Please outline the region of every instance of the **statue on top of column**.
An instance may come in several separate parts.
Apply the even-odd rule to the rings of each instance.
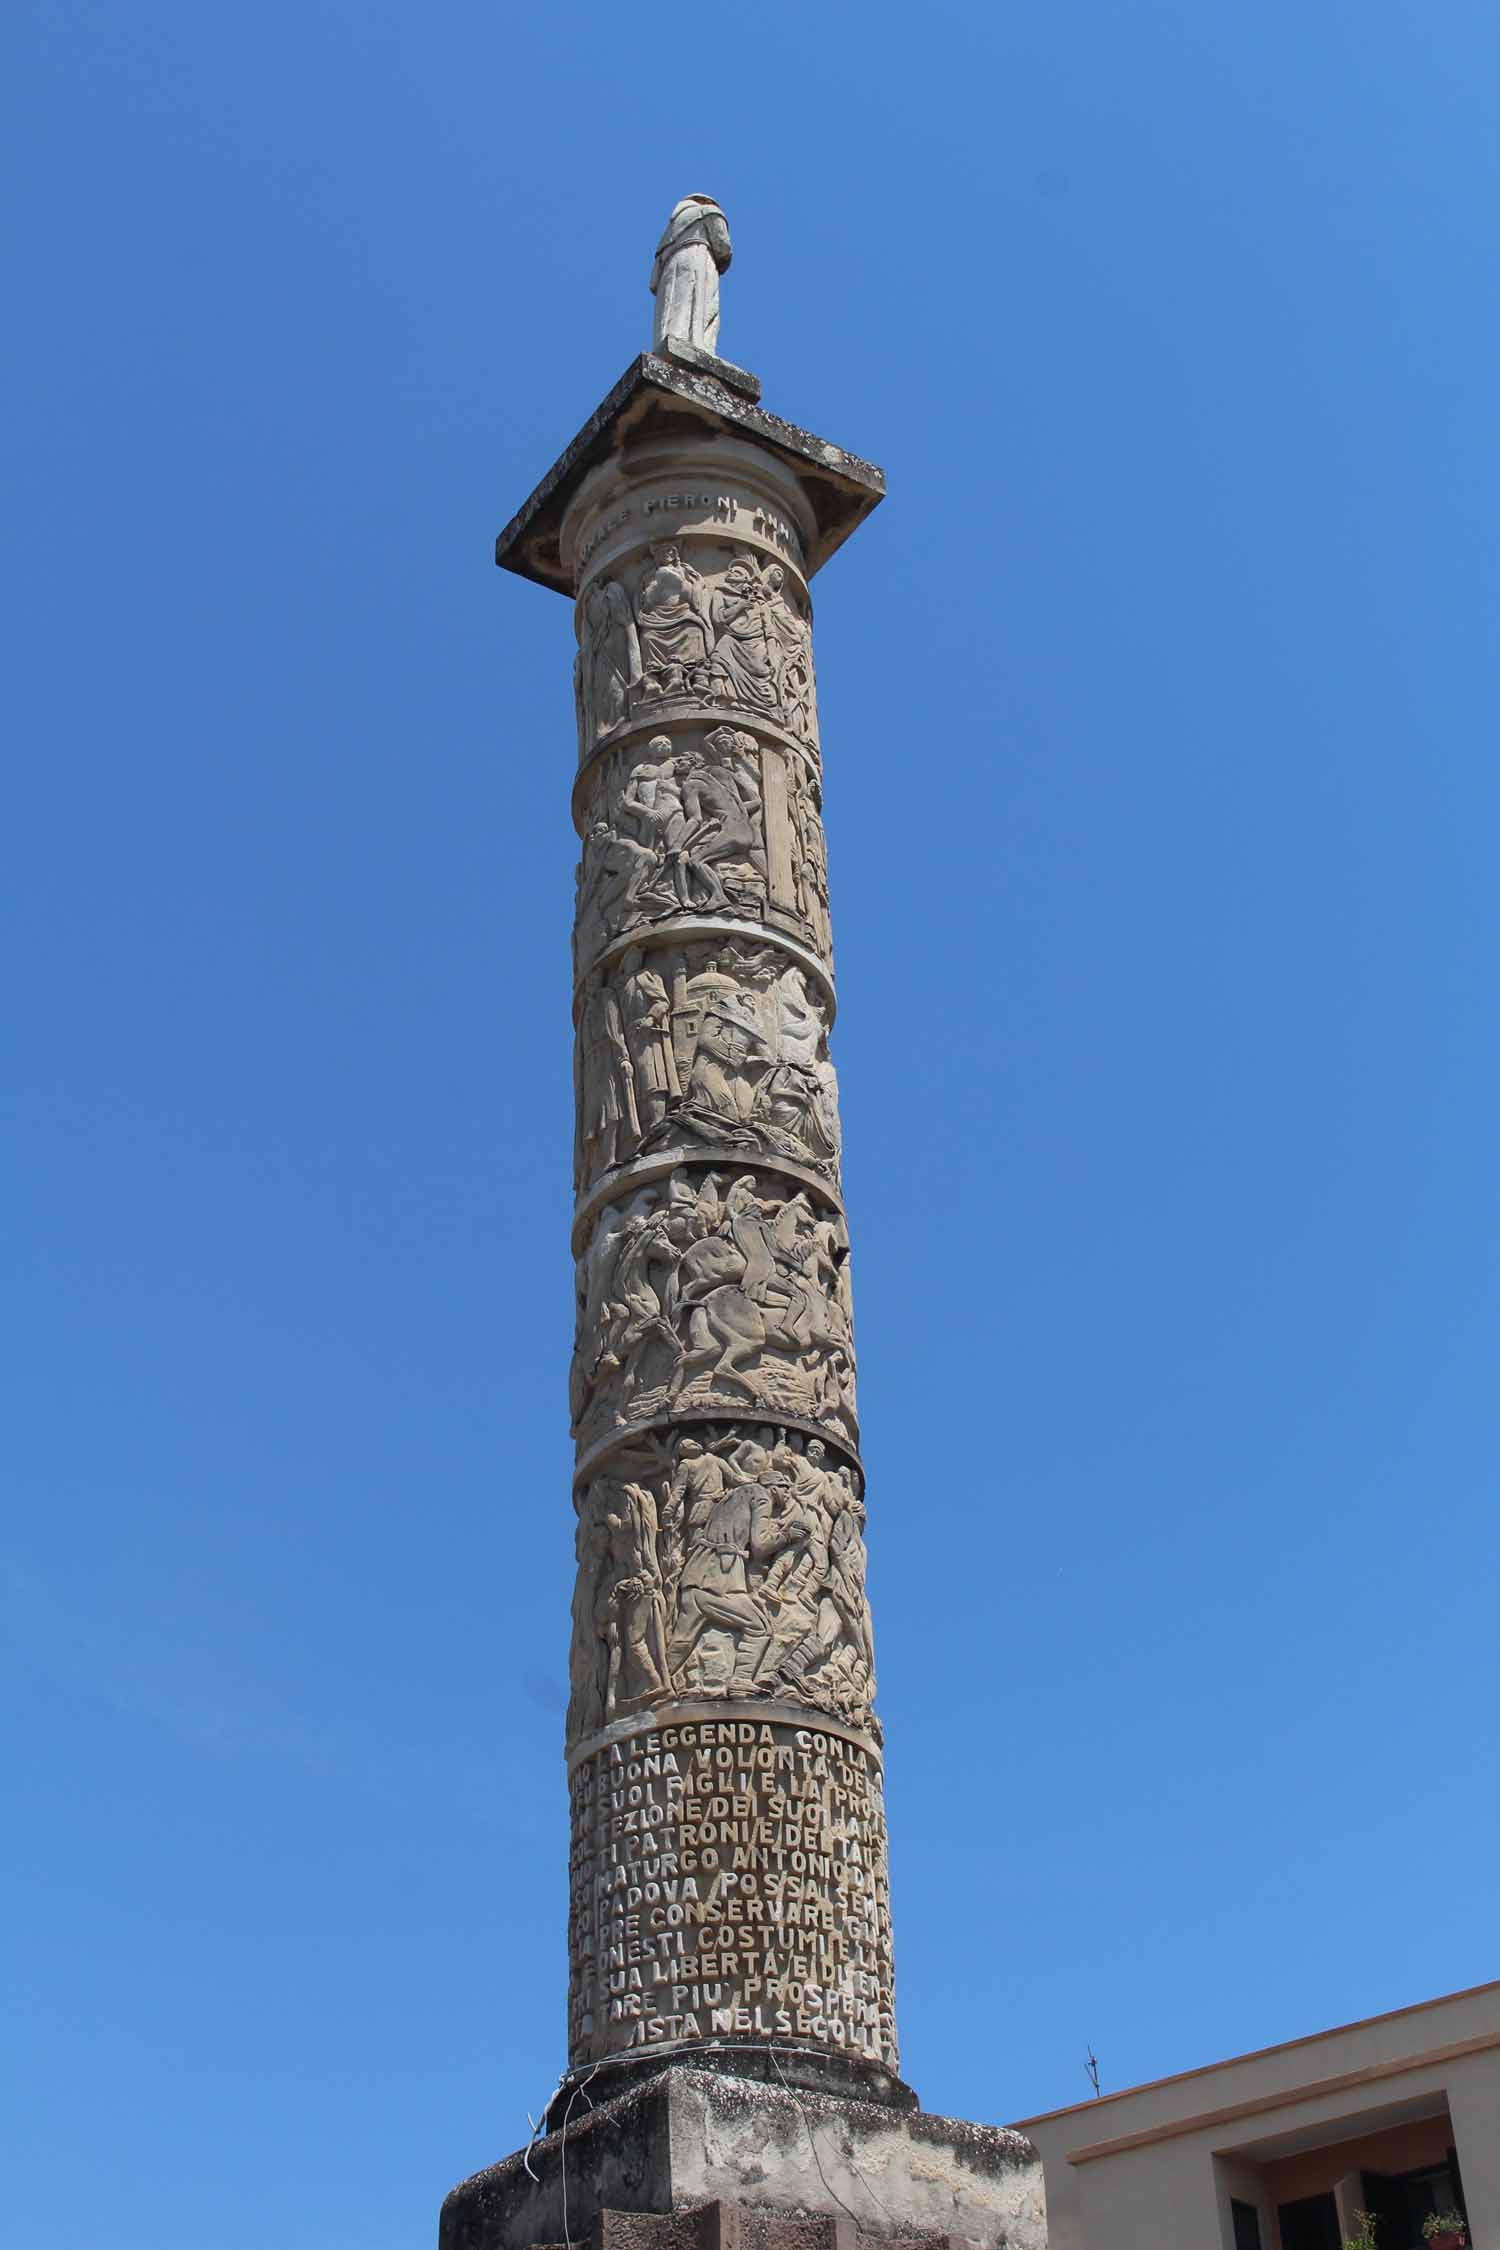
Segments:
[[[719,275],[730,267],[732,252],[727,220],[715,199],[697,193],[677,202],[657,246],[649,286],[656,299],[652,349],[660,350],[670,338],[717,356],[719,321]]]

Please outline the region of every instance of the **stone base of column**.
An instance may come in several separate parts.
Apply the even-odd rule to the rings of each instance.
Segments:
[[[574,2120],[667,2072],[701,2071],[772,2085],[789,2092],[812,2092],[855,2103],[913,2112],[921,2108],[918,2093],[887,2067],[870,2058],[848,2058],[816,2048],[749,2040],[737,2041],[731,2037],[709,2045],[696,2041],[675,2053],[657,2048],[633,2055],[619,2056],[567,2072],[541,2120],[547,2133],[558,2130],[565,2115]]]
[[[1041,2162],[1030,2141],[1015,2131],[765,2083],[711,2069],[668,2069],[594,2107],[581,2090],[554,2132],[453,2189],[443,2205],[438,2250],[537,2250],[559,2244],[587,2250],[862,2250],[865,2243],[953,2245],[953,2250],[1047,2250]]]

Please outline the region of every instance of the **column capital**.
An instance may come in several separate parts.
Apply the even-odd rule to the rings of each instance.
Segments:
[[[575,564],[562,552],[562,523],[586,479],[600,469],[658,438],[690,443],[695,435],[739,439],[763,450],[793,474],[800,487],[812,529],[805,566],[806,576],[813,576],[886,495],[884,474],[878,467],[769,412],[714,375],[654,353],[643,353],[633,362],[496,539],[496,565],[565,595],[575,592]]]

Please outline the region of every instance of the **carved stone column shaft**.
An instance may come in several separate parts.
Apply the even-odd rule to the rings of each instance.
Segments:
[[[578,1513],[567,1741],[571,1794],[569,2063],[575,2078],[715,2050],[795,2084],[851,2087],[899,2102],[881,1759],[865,1570],[864,1505],[836,1080],[830,1050],[835,1004],[808,578],[880,493],[878,473],[755,410],[723,382],[645,358],[502,540],[503,558],[575,596],[578,769],[571,802],[581,844],[574,943],[576,1340],[570,1388]]]

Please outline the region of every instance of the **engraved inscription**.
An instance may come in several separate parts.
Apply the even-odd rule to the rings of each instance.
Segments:
[[[616,2053],[688,2039],[814,2042],[897,2069],[886,1849],[879,1760],[872,1750],[816,1726],[727,1718],[645,1726],[581,1759],[572,1777],[570,2061],[576,2066]]]

